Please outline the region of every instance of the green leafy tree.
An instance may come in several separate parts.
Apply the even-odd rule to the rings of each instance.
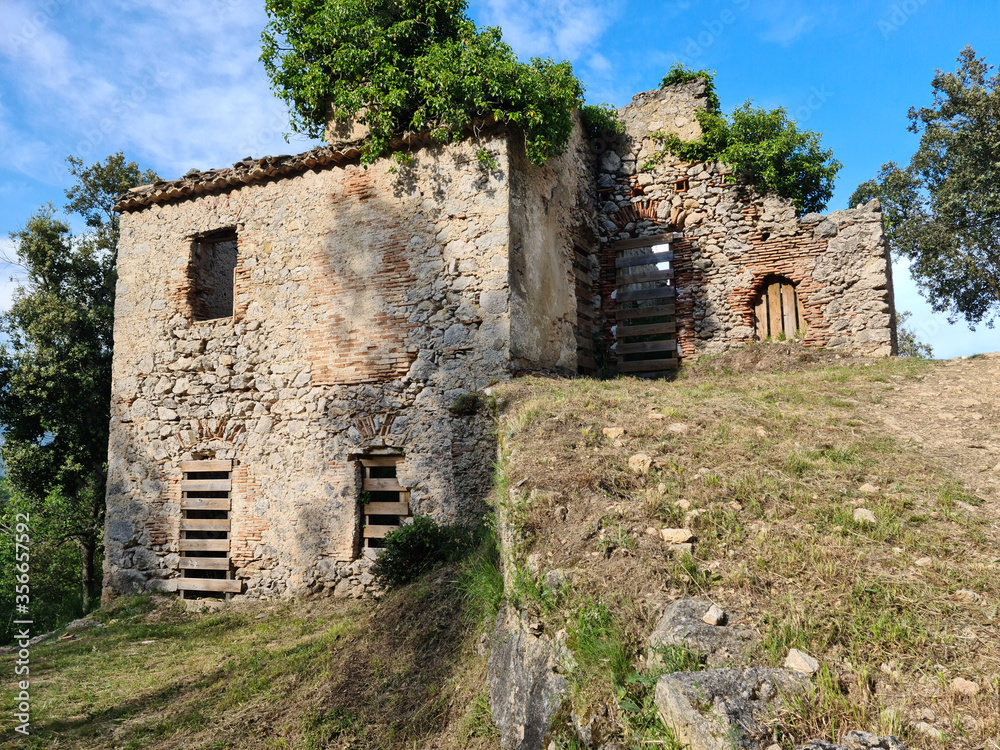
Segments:
[[[572,112],[580,103],[583,90],[569,63],[535,58],[526,64],[519,62],[497,28],[478,29],[466,14],[467,0],[268,0],[265,5],[270,20],[262,35],[262,60],[274,90],[290,105],[292,130],[314,137],[322,136],[329,114],[344,122],[356,117],[371,128],[361,159],[366,164],[389,152],[392,139],[406,131],[430,132],[439,143],[459,137],[478,118],[490,117],[523,131],[529,160],[538,165],[565,150],[573,127]]]
[[[920,340],[915,331],[904,325],[911,316],[911,312],[903,311],[898,313],[898,356],[921,358],[930,358],[934,355],[931,345]]]
[[[643,167],[652,168],[667,151],[687,161],[719,161],[733,169],[733,177],[774,192],[791,200],[800,212],[821,211],[832,197],[835,177],[843,165],[834,158],[831,150],[822,148],[820,134],[800,129],[783,108],[768,110],[756,107],[748,100],[727,116],[719,110],[719,101],[714,91],[713,75],[708,71],[692,71],[675,64],[660,86],[668,86],[700,79],[706,82],[707,107],[696,114],[703,133],[699,138],[690,142],[681,141],[676,134],[655,133],[663,144],[663,150]]]
[[[905,169],[893,162],[885,163],[876,177],[860,185],[850,197],[851,206],[877,197],[882,204],[889,246],[894,254],[910,261],[910,273],[936,312],[947,312],[951,322],[963,317],[972,329],[981,322],[992,328],[1000,312],[1000,75],[968,46],[959,55],[956,72],[937,72],[932,80],[933,106],[909,110],[910,131],[920,135],[920,146]]]
[[[0,317],[0,332],[7,340],[0,348],[0,420],[6,440],[0,450],[11,488],[33,518],[33,537],[57,548],[70,543],[79,549],[82,609],[88,609],[99,585],[95,573],[103,527],[111,379],[112,338],[118,220],[112,209],[116,196],[134,186],[158,179],[118,153],[88,168],[72,156],[68,163],[77,183],[67,192],[68,209],[82,216],[90,231],[74,237],[51,205],[40,208],[20,230],[11,234],[17,258],[25,273],[10,309]]]

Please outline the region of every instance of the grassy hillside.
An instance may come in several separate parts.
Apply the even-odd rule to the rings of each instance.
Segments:
[[[597,736],[629,747],[672,747],[650,701],[656,673],[644,663],[644,641],[664,605],[680,595],[710,598],[759,638],[751,662],[780,666],[790,646],[806,651],[822,662],[813,696],[774,718],[774,734],[784,749],[812,736],[835,739],[851,728],[901,735],[911,748],[996,748],[1000,730],[1000,499],[995,488],[1000,477],[1000,357],[941,363],[901,360],[863,363],[772,344],[701,362],[674,382],[525,379],[498,386],[500,447],[496,510],[515,532],[507,595],[544,634],[560,634],[575,655],[569,679],[572,710]],[[105,627],[34,647],[32,654],[34,737],[28,744],[12,740],[10,714],[0,714],[0,741],[28,748],[497,748],[485,701],[479,604],[491,597],[491,571],[467,561],[437,570],[377,603],[309,602],[236,605],[216,613],[186,612],[169,600],[131,600],[99,613]],[[691,554],[672,549],[659,538],[663,528],[689,527],[697,537]],[[560,716],[552,738],[558,748],[574,748],[571,711]],[[700,668],[697,655],[679,649],[667,655],[666,670]],[[961,695],[951,688],[959,676],[976,684],[976,696]],[[940,742],[913,728],[918,722],[944,733]]]
[[[139,750],[251,748],[255,750],[400,747],[496,748],[495,730],[489,720],[484,695],[485,657],[477,656],[475,631],[462,616],[461,598],[454,585],[456,569],[442,569],[378,604],[327,601],[236,605],[217,612],[186,612],[176,600],[144,598],[122,601],[98,614],[105,627],[76,631],[77,639],[41,643],[32,650],[33,735],[28,742],[13,733],[10,712],[0,714],[0,747]],[[13,693],[5,690],[4,705],[12,705]]]
[[[783,748],[816,736],[835,740],[851,728],[898,735],[916,749],[943,746],[913,727],[920,722],[943,733],[946,747],[995,749],[1000,732],[1000,620],[1000,502],[996,490],[1000,464],[1000,358],[938,363],[899,359],[866,363],[769,344],[699,362],[675,382],[527,380],[503,386],[503,513],[520,533],[513,560],[520,568],[513,596],[552,634],[564,629],[579,662],[571,683],[575,713],[638,746],[650,741],[673,745],[651,710],[652,678],[643,661],[645,639],[666,602],[682,596],[708,598],[726,609],[735,623],[759,635],[751,664],[781,666],[790,647],[807,651],[822,662],[815,695],[775,719],[775,737]],[[657,531],[685,526],[697,535],[692,554],[669,549]],[[973,698],[955,693],[950,684],[955,678],[969,678],[979,690]],[[691,668],[691,654],[676,654],[676,668]],[[573,747],[568,720],[561,729],[563,747]],[[873,512],[875,523],[863,521],[859,509]]]

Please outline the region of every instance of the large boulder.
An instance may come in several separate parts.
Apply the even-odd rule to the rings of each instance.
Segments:
[[[683,646],[704,655],[708,666],[717,667],[747,664],[749,650],[755,639],[750,632],[728,625],[711,625],[702,620],[712,607],[712,602],[700,600],[678,599],[667,606],[648,639],[647,663],[654,667],[660,664],[658,649],[670,646]]]
[[[556,672],[562,663],[561,649],[549,639],[531,633],[517,613],[505,607],[498,616],[492,639],[492,646],[488,662],[487,686],[492,718],[502,734],[500,745],[503,750],[540,750],[556,714],[562,706],[566,693],[566,680]]]
[[[766,724],[768,716],[781,704],[783,696],[802,693],[809,689],[809,680],[803,676],[786,670],[765,668],[724,669],[668,674],[657,680],[655,700],[660,715],[665,724],[672,728],[679,743],[691,750],[721,750],[731,748],[761,749],[769,744],[770,731]]]

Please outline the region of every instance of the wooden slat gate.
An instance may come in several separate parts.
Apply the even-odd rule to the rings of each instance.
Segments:
[[[616,242],[615,343],[619,372],[647,376],[663,375],[677,368],[679,363],[676,335],[675,308],[676,289],[674,285],[673,253],[669,247],[673,234]]]
[[[364,473],[363,482],[363,503],[364,525],[362,536],[365,549],[376,549],[382,546],[382,539],[392,531],[396,530],[411,517],[409,504],[410,494],[408,490],[399,484],[397,476],[398,464],[404,459],[400,456],[370,456],[359,459]]]
[[[581,374],[594,374],[597,369],[594,337],[595,317],[591,258],[589,254],[578,247],[574,247],[574,259],[573,263],[577,309],[577,324],[574,332],[577,344],[577,371]]]
[[[183,475],[181,482],[181,512],[179,550],[179,567],[181,575],[177,580],[177,589],[181,598],[187,598],[188,593],[229,594],[241,592],[241,582],[233,579],[233,570],[230,558],[232,460],[196,460],[180,462]]]

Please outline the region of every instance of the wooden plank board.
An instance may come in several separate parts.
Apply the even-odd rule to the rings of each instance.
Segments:
[[[673,261],[673,251],[663,251],[665,252],[651,253],[643,255],[621,257],[616,260],[615,265],[616,269]]]
[[[396,492],[405,491],[405,488],[399,484],[397,478],[366,478],[364,481],[363,489],[369,491],[375,491]]]
[[[372,538],[379,539],[383,538],[396,529],[401,528],[397,525],[369,525],[364,527],[363,537],[371,539]]]
[[[180,531],[224,531],[228,532],[230,529],[230,519],[181,519],[180,524]]]
[[[617,321],[675,315],[675,304],[667,304],[669,305],[652,306],[628,309],[617,308],[615,315]]]
[[[230,510],[231,502],[231,498],[182,498],[180,502],[180,506],[182,510]]]
[[[808,323],[805,316],[805,310],[801,298],[796,296],[797,309],[798,331],[804,334],[808,328]]]
[[[597,369],[596,361],[591,357],[585,356],[578,354],[578,368],[582,368],[589,371],[592,371]]]
[[[575,338],[577,343],[578,349],[593,350],[594,346],[594,343],[592,338],[588,336],[584,336],[580,334],[575,334]]]
[[[368,467],[380,467],[395,466],[404,459],[402,456],[373,456],[359,459],[363,466]]]
[[[196,491],[231,491],[232,487],[231,479],[215,479],[207,480],[203,479],[197,480],[183,479],[181,482],[181,490],[189,492]]]
[[[232,471],[232,460],[194,460],[192,461],[180,461],[181,472],[207,472]]]
[[[582,303],[592,307],[594,298],[591,292],[578,286],[575,289],[575,294],[578,306]]]
[[[240,593],[242,589],[242,581],[235,580],[217,579],[179,578],[177,581],[177,590],[212,592],[217,593]]]
[[[617,302],[625,302],[645,300],[674,298],[677,290],[673,287],[662,287],[654,289],[643,289],[626,292],[619,292],[617,295]]]
[[[630,284],[644,283],[656,281],[674,279],[674,269],[665,269],[647,272],[631,274],[625,273],[624,269],[618,271],[617,278],[617,285],[620,286]]]
[[[230,562],[228,558],[179,557],[179,569],[208,570],[228,570],[230,566]]]
[[[780,284],[776,283],[772,283],[767,289],[768,302],[769,335],[776,340],[781,330],[781,320],[782,322],[780,292]]]
[[[677,347],[677,342],[673,340],[662,341],[642,342],[627,344],[619,344],[615,347],[618,355],[671,351],[676,351]]]
[[[619,372],[646,372],[672,369],[676,369],[678,365],[678,359],[673,358],[669,359],[643,360],[642,361],[624,362],[620,361],[618,365]]]
[[[588,269],[583,269],[578,267],[574,267],[574,274],[577,282],[588,287],[592,284],[592,278],[591,271]]]
[[[797,329],[796,320],[796,307],[794,287],[790,284],[782,283],[781,287],[783,326],[787,338],[793,338]]]
[[[179,551],[184,552],[215,551],[228,552],[230,548],[230,540],[226,539],[218,540],[193,540],[181,539],[179,542]]]
[[[407,516],[409,513],[409,504],[406,502],[369,502],[363,506],[365,515],[388,515]]]
[[[767,315],[767,302],[766,295],[762,295],[760,300],[755,308],[755,324],[756,328],[755,332],[757,341],[764,340],[768,336]]]
[[[616,329],[617,339],[645,335],[654,335],[659,334],[672,333],[676,331],[676,322],[669,322],[667,323],[659,323],[644,325],[633,325],[627,326],[619,325]]]
[[[612,246],[617,250],[622,250],[660,245],[669,244],[676,238],[682,236],[676,233],[664,234],[634,239],[614,241]]]

